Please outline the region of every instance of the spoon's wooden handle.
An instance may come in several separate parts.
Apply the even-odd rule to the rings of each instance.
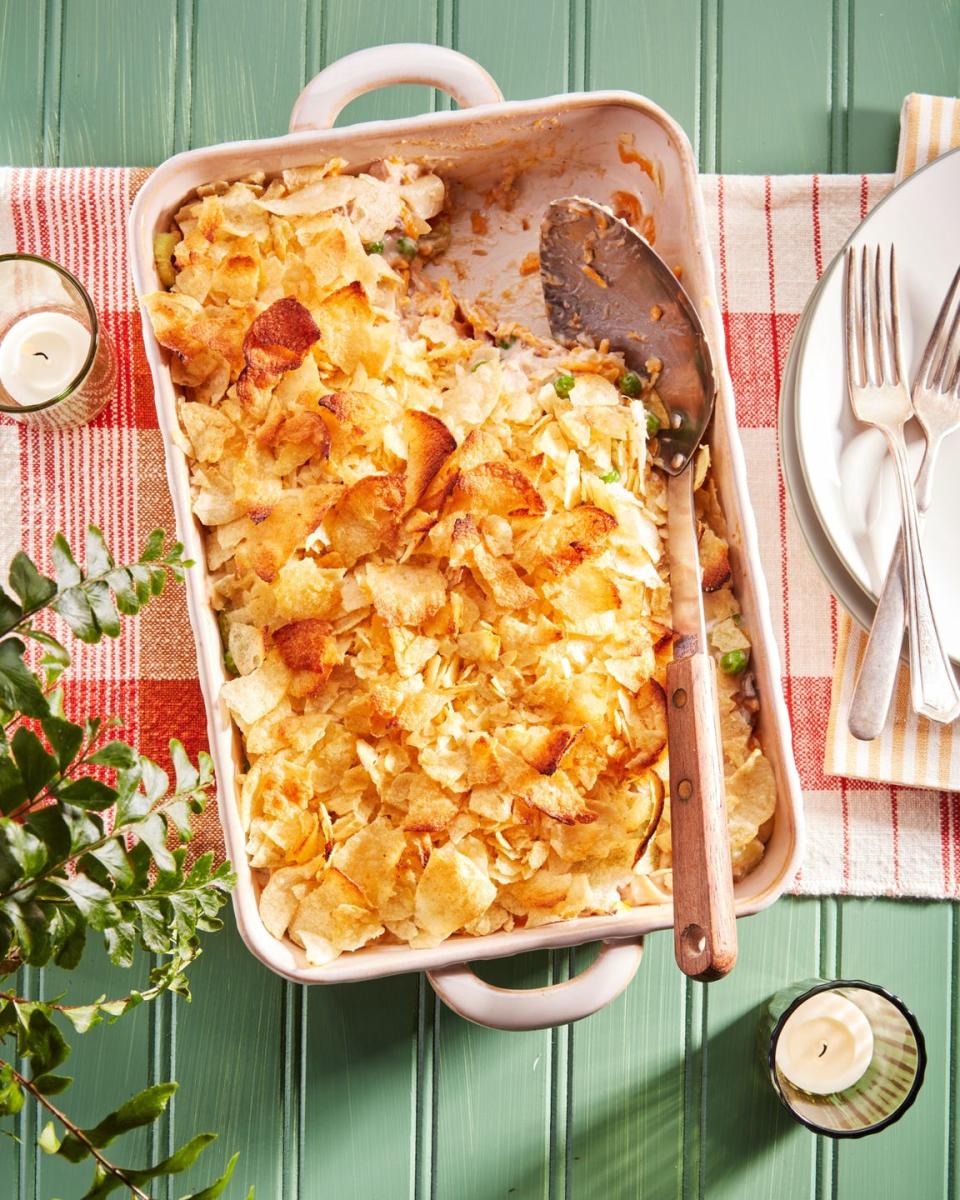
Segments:
[[[737,955],[737,939],[724,787],[723,762],[719,725],[715,665],[710,654],[700,653],[671,662],[667,668],[668,735],[673,873],[675,952],[678,965],[687,976],[706,981],[722,978],[734,967]]]

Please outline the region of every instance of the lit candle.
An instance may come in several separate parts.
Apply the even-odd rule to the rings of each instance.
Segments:
[[[18,320],[10,327],[0,343],[0,386],[15,403],[26,406],[44,402],[64,392],[83,369],[91,346],[91,331],[74,317],[60,311],[49,310],[30,313]]]
[[[776,1064],[780,1072],[795,1086],[809,1093],[821,1095],[841,1092],[855,1084],[865,1073],[872,1061],[874,1042],[871,1026],[866,1016],[853,1002],[834,992],[823,991],[800,1003],[784,1024],[776,1046]]]

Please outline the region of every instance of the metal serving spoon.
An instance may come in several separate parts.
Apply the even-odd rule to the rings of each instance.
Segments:
[[[706,981],[727,975],[737,959],[737,941],[714,662],[706,643],[691,461],[712,415],[716,388],[710,349],[692,303],[673,272],[639,234],[605,208],[590,200],[573,197],[553,201],[543,217],[540,240],[541,278],[551,332],[560,343],[593,345],[605,338],[630,369],[646,373],[646,361],[656,357],[663,364],[656,389],[671,419],[659,433],[655,462],[668,476],[668,530],[675,655],[666,672],[673,864],[675,954],[683,973]]]

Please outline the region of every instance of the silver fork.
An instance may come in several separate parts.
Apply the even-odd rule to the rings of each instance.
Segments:
[[[914,412],[926,435],[926,449],[914,486],[918,511],[925,514],[931,502],[934,470],[940,448],[945,437],[960,427],[960,305],[950,315],[960,290],[960,272],[958,268],[947,292],[928,342],[913,386],[912,397]],[[902,542],[898,539],[879,599],[867,646],[852,698],[848,721],[850,733],[859,739],[870,740],[879,736],[886,722],[895,686],[903,639],[906,611],[904,594],[905,572]]]
[[[906,452],[904,426],[914,413],[911,398],[903,377],[895,255],[891,245],[888,288],[884,287],[882,258],[879,246],[872,256],[865,247],[860,253],[857,271],[857,252],[851,247],[846,253],[844,279],[847,386],[855,418],[882,431],[895,466],[901,505],[901,539],[904,549],[911,698],[915,711],[942,723],[960,715],[960,691],[936,624],[924,564],[919,533],[917,504]]]

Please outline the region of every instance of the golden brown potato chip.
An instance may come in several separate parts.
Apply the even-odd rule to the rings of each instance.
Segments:
[[[562,511],[547,517],[528,537],[517,558],[530,569],[542,564],[555,574],[560,575],[575,568],[588,559],[600,554],[605,547],[608,534],[617,527],[617,521],[612,515],[592,505],[581,505],[569,511]]]
[[[394,888],[394,873],[407,844],[402,830],[394,827],[385,819],[380,818],[356,833],[333,851],[331,863],[362,891],[366,903],[376,908],[386,902]]]
[[[219,461],[223,455],[228,442],[237,432],[236,426],[225,414],[210,405],[180,400],[178,410],[181,422],[190,442],[194,456],[198,461],[214,463]]]
[[[390,564],[376,565],[371,563],[366,568],[365,583],[377,612],[389,626],[400,625],[418,626],[442,607],[446,600],[446,587],[443,576],[435,566],[427,564]]]
[[[560,874],[542,868],[529,879],[515,883],[508,888],[506,894],[507,902],[514,912],[520,913],[533,909],[554,910],[560,908],[568,895],[573,879],[571,873]]]
[[[394,336],[391,328],[386,322],[378,322],[362,284],[355,280],[325,299],[314,313],[322,340],[322,351],[328,360],[346,374],[352,374],[359,365],[370,375],[376,375],[381,371],[393,348]]]
[[[243,307],[220,309],[203,308],[193,297],[171,293],[156,293],[143,298],[158,342],[172,352],[171,373],[174,382],[191,388],[193,401],[208,403],[216,402],[223,396],[234,373],[239,371],[242,360],[242,341],[249,316]]]
[[[507,726],[502,732],[506,745],[521,757],[541,775],[550,776],[556,772],[563,758],[574,742],[579,730],[570,727],[548,728],[544,726],[515,726]]]
[[[248,726],[275,708],[285,693],[289,680],[289,671],[278,656],[269,655],[257,670],[228,682],[221,688],[221,696],[234,718]]]
[[[584,563],[556,582],[544,588],[544,593],[558,612],[575,628],[583,627],[581,631],[589,633],[593,619],[610,613],[615,621],[616,611],[621,608],[621,597],[616,585],[607,573],[588,563]]]
[[[452,844],[447,844],[431,854],[417,887],[414,914],[417,925],[429,935],[443,939],[475,920],[490,906],[496,895],[496,888],[487,875],[468,857],[458,852]]]
[[[536,592],[523,582],[510,562],[502,558],[494,558],[481,543],[474,546],[472,550],[472,558],[482,584],[486,585],[497,604],[507,610],[518,609],[533,602],[536,598]]]
[[[404,497],[404,480],[402,475],[370,475],[353,484],[345,493],[330,513],[326,525],[332,548],[346,567],[352,566],[360,558],[377,550],[382,546],[392,548],[396,545]]]
[[[712,626],[709,632],[709,640],[713,650],[721,655],[729,651],[737,649],[750,649],[750,642],[734,619],[730,617],[718,622]]]
[[[298,676],[290,684],[291,694],[298,697],[310,695],[319,690],[328,679],[333,668],[343,660],[331,625],[326,621],[310,618],[285,625],[274,633],[274,642],[285,665]]]
[[[291,937],[304,946],[308,960],[315,965],[322,965],[337,957],[342,951],[358,949],[383,933],[383,927],[372,912],[364,904],[362,893],[348,879],[335,869],[327,868],[318,887],[309,892],[300,903],[289,927]]]
[[[699,548],[702,573],[702,586],[704,592],[714,592],[730,580],[731,570],[728,544],[721,539],[708,527],[702,527],[699,543]]]
[[[415,410],[406,410],[403,418],[407,455],[405,475],[405,511],[416,505],[443,464],[456,447],[456,442],[443,423],[438,418],[427,413]]]
[[[539,777],[524,786],[523,797],[530,805],[554,820],[563,824],[588,823],[596,821],[596,813],[591,810],[587,797],[579,792],[564,771],[558,770],[549,777]]]
[[[341,586],[345,572],[344,568],[321,568],[311,556],[302,559],[290,558],[280,568],[272,584],[277,613],[283,619],[288,621],[298,617],[328,619],[334,616],[340,608]]]
[[[306,540],[321,524],[341,493],[340,486],[333,484],[317,484],[284,491],[275,504],[248,512],[250,527],[236,551],[236,563],[240,571],[251,570],[267,583],[274,580],[282,566],[296,550],[302,548]]]
[[[243,399],[253,400],[257,389],[267,389],[276,384],[284,373],[300,366],[308,351],[321,334],[309,311],[294,297],[285,297],[276,301],[253,321],[244,339],[243,348],[245,366],[237,382],[237,392]]]
[[[497,461],[481,463],[475,467],[460,471],[454,481],[447,507],[451,510],[467,510],[473,513],[490,513],[502,515],[538,516],[544,513],[545,507],[537,490],[526,476],[506,462]]]
[[[263,632],[255,626],[236,621],[231,623],[228,630],[227,647],[239,675],[248,675],[261,666],[266,652]]]
[[[666,746],[667,734],[667,706],[665,692],[657,680],[650,678],[638,691],[631,705],[632,720],[628,732],[631,749],[629,763],[630,769],[637,770],[653,764],[660,756]]]
[[[409,771],[400,774],[392,780],[384,796],[386,803],[401,810],[403,829],[413,833],[441,833],[460,810],[457,802],[432,781],[417,772]]]
[[[316,413],[301,411],[278,420],[274,426],[257,439],[260,444],[273,449],[278,463],[278,474],[283,475],[315,457],[327,458],[330,448],[330,435],[324,420]]]
[[[210,292],[223,294],[227,299],[240,300],[252,300],[256,299],[259,286],[261,257],[257,238],[252,234],[234,242],[228,252],[221,260],[213,272],[210,284]]]
[[[770,763],[763,755],[759,748],[755,748],[748,759],[731,775],[726,780],[727,811],[730,830],[731,845],[735,847],[744,845],[755,837],[760,827],[774,815],[776,804],[776,783]]]
[[[258,906],[261,918],[268,932],[278,938],[284,937],[291,920],[300,904],[301,894],[309,888],[309,882],[323,866],[322,856],[313,859],[302,865],[281,868],[273,872],[261,893]]]

